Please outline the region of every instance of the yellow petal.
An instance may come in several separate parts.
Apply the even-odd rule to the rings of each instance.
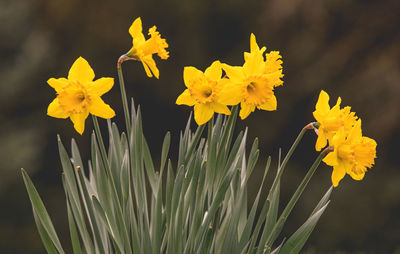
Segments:
[[[150,70],[150,69],[146,63],[142,60],[143,61],[141,61],[146,73],[148,77],[152,77],[153,76]]]
[[[242,102],[241,105],[241,109],[239,115],[241,118],[243,120],[248,117],[249,114],[255,110],[255,106],[253,105],[252,105]]]
[[[339,165],[338,164],[337,151],[335,150],[331,152],[322,160],[328,165],[333,166]]]
[[[226,74],[229,78],[230,79],[235,82],[242,82],[245,78],[245,74],[243,70],[243,67],[239,66],[231,66],[226,64],[222,64],[222,68],[226,73]]]
[[[47,82],[51,87],[55,89],[58,94],[67,84],[68,86],[68,80],[65,78],[60,78],[56,79],[54,78],[50,78]]]
[[[93,70],[85,59],[81,57],[79,57],[73,64],[70,69],[69,71],[68,80],[74,80],[79,81],[83,84],[90,82],[94,79],[95,75]]]
[[[249,76],[254,75],[260,75],[264,74],[265,68],[265,64],[264,60],[263,51],[257,50],[256,51],[252,51],[247,57],[243,66],[243,69],[245,73]]]
[[[112,78],[101,78],[97,80],[96,80],[88,87],[87,88],[89,92],[94,94],[100,96],[104,94],[110,90],[113,87],[114,83],[114,79]]]
[[[49,105],[47,111],[47,115],[52,116],[50,117],[60,118],[64,119],[69,117],[69,114],[64,111],[61,107],[59,103],[58,98],[55,98]]]
[[[318,100],[316,104],[316,110],[313,112],[317,112],[314,115],[314,116],[318,121],[316,114],[318,115],[322,115],[328,113],[330,109],[329,102],[329,96],[325,91],[321,90]]]
[[[250,55],[250,53],[248,52],[244,52],[244,60],[247,61]]]
[[[215,102],[212,104],[213,110],[214,111],[217,113],[228,115],[232,114],[231,113],[228,107],[225,105]]]
[[[250,41],[250,48],[251,52],[258,51],[259,49],[259,47],[256,41],[256,38],[254,34],[252,33],[251,32]]]
[[[343,164],[339,163],[338,165],[333,167],[333,170],[331,178],[333,186],[336,187],[337,187],[341,179],[345,176],[346,172],[345,168]]]
[[[178,105],[184,105],[193,106],[196,102],[191,96],[189,90],[187,89],[177,98],[176,103]]]
[[[315,147],[316,151],[321,151],[322,148],[326,147],[327,143],[327,139],[325,131],[321,128],[320,127],[318,134],[318,136]]]
[[[235,83],[231,81],[233,80],[227,79],[226,78],[221,80],[218,84],[221,88],[221,89],[218,94],[218,98],[217,101],[222,104],[227,105],[236,105],[241,101],[242,97],[242,93],[243,87],[240,83]]]
[[[91,103],[89,107],[89,112],[94,115],[102,118],[109,119],[115,116],[115,114],[114,110],[99,97],[97,96],[92,96],[91,101]]]
[[[146,57],[139,59],[141,60],[144,67],[146,73],[148,77],[152,77],[154,75],[158,80],[159,76],[159,71],[154,60],[151,55],[147,55]]]
[[[362,119],[358,119],[355,123],[353,127],[352,127],[347,139],[350,142],[356,142],[362,138],[361,120]]]
[[[190,66],[185,66],[184,69],[183,76],[186,87],[190,88],[193,81],[200,79],[204,75],[203,72],[194,67]]]
[[[275,96],[276,95],[272,95],[272,97],[264,104],[258,107],[258,109],[267,110],[269,111],[273,111],[277,109],[277,100]]]
[[[212,108],[209,103],[205,103],[207,104],[196,104],[194,107],[194,118],[196,122],[198,125],[202,125],[207,122],[212,118],[214,112]]]
[[[139,17],[135,19],[135,20],[132,24],[129,29],[129,32],[132,37],[132,38],[137,39],[143,39],[144,41],[144,36],[142,32],[142,22],[140,17]]]
[[[153,58],[151,57],[153,56],[149,56],[148,59],[146,57],[146,62],[145,62],[148,66],[153,74],[158,80],[159,78],[159,71]]]
[[[205,76],[214,81],[221,79],[222,75],[222,70],[220,61],[214,61],[211,65],[211,66],[206,69],[204,73]]]
[[[357,174],[355,172],[351,171],[350,170],[349,174],[354,180],[358,180],[358,181],[363,179],[365,174],[365,172]]]
[[[72,114],[71,113],[70,118],[74,125],[75,130],[80,134],[82,134],[84,130],[85,125],[85,121],[88,116],[89,112],[86,110],[85,112],[76,114]]]

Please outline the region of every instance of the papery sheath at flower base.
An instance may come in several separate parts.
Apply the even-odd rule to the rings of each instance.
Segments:
[[[228,78],[223,80],[223,89],[221,93],[221,102],[227,105],[235,105],[240,103],[241,109],[239,114],[241,119],[245,119],[248,115],[256,109],[272,111],[277,109],[277,101],[274,92],[274,87],[284,84],[281,79],[283,77],[280,57],[279,52],[275,51],[267,54],[267,60],[265,60],[264,54],[266,47],[260,49],[256,41],[254,34],[251,34],[250,39],[250,53],[245,51],[244,55],[245,63],[241,66],[232,66],[225,64],[222,65],[223,70],[225,71]]]
[[[327,165],[333,166],[332,178],[332,182],[335,187],[337,187],[340,181],[345,175],[347,173],[355,180],[362,180],[368,167],[369,168],[373,166],[376,155],[376,141],[370,138],[362,136],[361,123],[360,118],[351,129],[348,136],[345,133],[344,127],[341,127],[328,144],[334,148],[333,152],[329,153],[323,160]]]
[[[75,129],[79,134],[83,133],[86,119],[90,113],[101,118],[109,119],[115,116],[114,110],[101,99],[101,96],[107,92],[113,87],[114,79],[107,77],[101,78],[93,81],[95,75],[93,70],[85,59],[80,56],[73,64],[71,67],[67,78],[51,78],[46,82],[55,89],[57,96],[50,104],[47,110],[47,114],[52,117],[65,119],[69,117],[73,123]]]
[[[202,125],[210,120],[215,112],[228,115],[232,114],[227,106],[219,102],[219,94],[222,88],[221,78],[222,74],[221,64],[219,61],[215,61],[206,69],[204,73],[194,67],[189,66],[184,68],[183,76],[185,85],[188,88],[176,99],[176,104],[183,105],[194,106],[194,119],[198,125]]]
[[[318,152],[327,145],[328,140],[330,141],[339,129],[342,127],[344,128],[344,132],[347,136],[357,119],[354,112],[351,112],[351,107],[347,106],[341,109],[340,108],[341,100],[340,96],[338,99],[336,105],[330,108],[329,103],[329,96],[326,92],[322,90],[317,101],[313,115],[316,120],[319,124],[318,131],[318,136],[315,147]]]
[[[169,53],[166,49],[168,45],[165,39],[161,38],[156,26],[150,27],[148,34],[150,38],[146,40],[144,35],[142,31],[142,22],[139,16],[132,24],[130,28],[129,27],[129,32],[132,37],[132,47],[126,55],[127,57],[141,61],[148,77],[152,77],[154,75],[158,80],[159,76],[159,71],[154,60],[152,56],[153,54],[157,54],[160,58],[164,60],[169,58]]]

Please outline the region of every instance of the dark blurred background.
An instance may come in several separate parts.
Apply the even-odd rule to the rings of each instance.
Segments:
[[[258,185],[267,155],[271,155],[276,168],[279,148],[286,152],[302,127],[313,120],[312,112],[320,90],[324,89],[330,94],[332,104],[341,95],[344,105],[351,105],[363,122],[364,135],[374,138],[378,142],[376,164],[366,175],[363,181],[357,182],[346,176],[332,194],[332,201],[304,248],[304,253],[400,253],[400,182],[398,146],[400,139],[400,32],[400,2],[396,0],[331,0],[327,1],[297,0],[244,1],[234,0],[215,1],[173,0],[168,1],[152,0],[141,1],[123,0],[106,1],[52,0],[1,0],[0,5],[0,77],[0,247],[1,253],[45,253],[44,249],[34,223],[31,208],[19,170],[22,166],[28,171],[44,201],[66,249],[70,249],[65,200],[61,182],[61,170],[55,136],[58,132],[68,149],[71,137],[77,140],[84,158],[89,158],[89,141],[92,128],[90,117],[86,122],[86,130],[82,136],[75,132],[69,120],[51,118],[46,115],[47,106],[55,96],[54,90],[45,83],[49,77],[66,77],[70,67],[78,56],[86,58],[94,69],[97,77],[116,77],[116,60],[131,48],[131,40],[128,29],[135,17],[141,16],[145,31],[155,24],[169,43],[170,57],[167,61],[156,60],[160,73],[160,80],[147,78],[139,62],[126,62],[123,66],[128,94],[142,107],[145,133],[154,157],[159,158],[163,136],[169,129],[172,133],[172,150],[176,152],[180,129],[184,128],[191,108],[174,105],[175,99],[184,89],[182,77],[183,67],[190,65],[203,70],[213,61],[218,59],[232,65],[243,65],[243,51],[249,51],[249,34],[254,32],[260,46],[265,45],[268,50],[279,50],[283,58],[284,85],[276,89],[278,108],[276,112],[257,111],[238,123],[238,130],[249,127],[249,141],[259,136],[261,153],[259,165],[254,174],[254,183]],[[325,191],[330,187],[331,166],[321,165],[293,212],[283,234],[289,236],[303,223]],[[282,206],[286,203],[317,154],[314,150],[316,136],[311,132],[306,134],[288,167],[282,179]],[[123,129],[123,116],[118,83],[103,99],[117,111],[116,123]]]

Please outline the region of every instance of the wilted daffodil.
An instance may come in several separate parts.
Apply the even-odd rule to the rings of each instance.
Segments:
[[[157,78],[159,78],[159,71],[154,60],[152,56],[153,54],[157,54],[160,58],[165,60],[169,57],[169,53],[166,49],[168,45],[165,39],[161,38],[161,36],[157,30],[156,26],[150,27],[148,34],[150,38],[146,40],[144,35],[142,32],[142,22],[139,16],[132,24],[128,31],[132,37],[132,42],[133,46],[126,55],[127,57],[141,61],[148,77],[152,77],[153,75]]]
[[[315,148],[318,152],[327,145],[327,140],[331,141],[336,132],[342,127],[344,128],[344,133],[347,135],[355,123],[357,118],[354,112],[350,112],[350,107],[348,106],[340,109],[341,98],[339,97],[335,106],[330,109],[329,102],[329,96],[323,89],[320,93],[318,100],[316,104],[316,110],[312,113],[319,124],[318,133],[318,137]]]
[[[57,96],[50,104],[47,110],[47,114],[52,117],[65,119],[69,117],[73,123],[76,130],[79,134],[83,134],[86,119],[89,113],[99,117],[108,119],[114,117],[115,113],[111,107],[103,102],[100,96],[109,91],[112,87],[114,83],[113,78],[101,78],[93,81],[95,75],[93,70],[85,59],[80,56],[73,64],[68,75],[68,79],[64,78],[51,78],[46,82],[55,89]]]
[[[352,128],[348,136],[345,134],[344,127],[341,127],[337,133],[335,134],[330,142],[330,146],[333,146],[334,151],[330,153],[322,160],[328,165],[333,166],[332,178],[332,182],[335,187],[338,186],[340,180],[344,177],[346,173],[356,180],[362,180],[366,171],[374,164],[374,160],[376,157],[376,142],[370,138],[362,136],[361,124],[361,120],[359,119]]]
[[[263,110],[274,111],[277,107],[277,101],[273,91],[274,87],[284,84],[280,78],[283,77],[281,66],[282,62],[278,53],[276,52],[267,54],[267,63],[264,58],[265,47],[260,49],[256,42],[255,34],[251,34],[250,39],[250,53],[246,52],[244,54],[245,62],[243,66],[230,66],[226,64],[221,65],[224,71],[225,71],[228,78],[223,80],[224,88],[221,94],[221,101],[223,104],[230,105],[241,104],[240,117],[244,119],[257,108]]]
[[[194,106],[194,118],[197,124],[201,125],[209,121],[213,117],[214,112],[229,115],[231,113],[227,106],[220,103],[219,98],[219,94],[222,88],[221,79],[222,73],[221,64],[219,61],[215,61],[211,66],[206,69],[204,73],[194,67],[185,67],[183,75],[184,81],[187,88],[176,100],[176,104],[183,105]]]

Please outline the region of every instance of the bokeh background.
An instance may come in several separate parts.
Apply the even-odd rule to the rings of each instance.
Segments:
[[[332,103],[341,95],[344,105],[351,105],[363,122],[364,135],[374,138],[378,143],[376,164],[366,175],[364,181],[358,182],[346,177],[334,191],[331,197],[332,201],[304,249],[304,253],[400,253],[400,159],[398,145],[400,141],[400,2],[396,0],[332,0],[324,1],[302,0],[270,0],[266,1],[246,0],[168,0],[149,0],[143,1],[121,0],[108,1],[100,0],[1,0],[0,5],[0,78],[0,253],[45,253],[34,223],[31,208],[19,169],[23,166],[32,177],[46,205],[64,245],[68,250],[69,240],[65,200],[61,182],[61,170],[56,143],[56,133],[60,134],[68,149],[71,137],[77,140],[84,158],[88,158],[91,121],[87,120],[86,132],[81,136],[74,131],[71,121],[46,117],[46,108],[55,95],[54,90],[45,83],[49,77],[65,77],[73,61],[79,56],[86,58],[94,69],[97,77],[116,77],[116,62],[118,57],[129,50],[132,40],[127,30],[134,19],[141,15],[145,30],[156,24],[169,43],[170,57],[167,61],[156,60],[160,71],[160,79],[148,79],[139,62],[126,62],[123,66],[128,94],[143,108],[144,129],[154,157],[159,158],[163,136],[169,129],[172,134],[172,151],[176,150],[180,131],[184,128],[191,109],[174,105],[176,97],[185,89],[182,78],[183,67],[190,65],[203,70],[213,61],[218,59],[232,65],[243,65],[243,51],[249,50],[249,34],[254,32],[260,45],[266,45],[268,50],[279,50],[283,58],[284,86],[277,88],[278,110],[274,112],[257,111],[244,121],[239,121],[238,130],[248,126],[250,140],[259,137],[261,153],[259,167],[255,169],[254,185],[258,184],[267,155],[271,155],[276,167],[279,148],[285,153],[303,126],[313,120],[312,112],[320,90],[324,89],[331,95]],[[330,186],[331,167],[322,164],[294,210],[282,234],[288,236],[305,220],[321,196]],[[316,138],[312,131],[306,135],[284,174],[282,182],[282,206],[286,203],[317,154],[313,148]],[[123,116],[118,85],[102,98],[117,110],[116,123],[123,128]]]

